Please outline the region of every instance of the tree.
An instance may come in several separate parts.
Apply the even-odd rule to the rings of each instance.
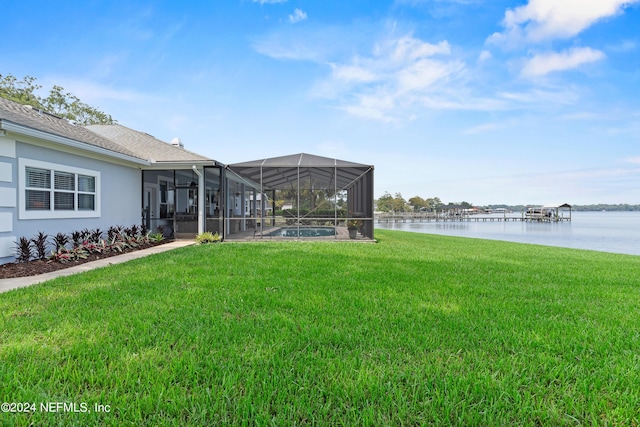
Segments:
[[[415,196],[409,199],[408,203],[402,197],[401,193],[395,193],[394,197],[388,192],[384,192],[386,193],[377,200],[377,210],[384,212],[394,211],[397,212],[403,212],[411,208],[415,211],[419,211],[421,208],[425,208],[434,211],[440,208],[443,204],[440,198],[436,197],[424,199],[419,196]]]
[[[64,88],[54,85],[48,97],[42,100],[44,109],[54,114],[83,125],[98,124],[114,124],[115,122],[111,116],[99,110],[84,103],[76,96],[70,93],[63,93]]]
[[[406,200],[402,197],[401,193],[398,192],[393,199],[392,206],[392,210],[396,212],[403,212],[406,210],[407,204]]]
[[[440,208],[443,204],[443,203],[439,197],[434,197],[432,198],[428,198],[426,201],[428,205],[428,207],[432,210],[436,210]]]
[[[13,75],[10,74],[6,76],[0,75],[0,97],[25,105],[30,105],[37,108],[42,108],[39,98],[34,92],[40,89],[42,87],[34,83],[36,79],[28,76],[24,77],[22,81],[18,81]]]
[[[388,212],[392,210],[393,210],[393,197],[390,193],[386,192],[385,193],[385,194],[378,199],[377,202],[377,210],[383,212]]]
[[[36,78],[27,76],[20,81],[11,74],[6,76],[0,75],[0,97],[7,99],[26,105],[30,105],[36,108],[41,109],[81,125],[98,124],[113,124],[117,122],[112,116],[84,103],[76,96],[70,93],[64,93],[64,89],[60,86],[54,85],[49,94],[45,99],[34,93],[43,87],[35,83]]]
[[[417,212],[421,210],[421,208],[429,208],[428,204],[426,200],[418,196],[413,197],[409,199],[409,204],[412,206],[414,211]]]

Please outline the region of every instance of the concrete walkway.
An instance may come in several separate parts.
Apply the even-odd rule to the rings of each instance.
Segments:
[[[86,263],[52,272],[39,275],[26,277],[5,279],[0,279],[0,293],[19,288],[25,287],[60,277],[66,276],[114,264],[122,263],[127,261],[170,250],[195,244],[193,240],[177,240],[171,242],[145,249],[120,255],[110,257],[99,260]]]

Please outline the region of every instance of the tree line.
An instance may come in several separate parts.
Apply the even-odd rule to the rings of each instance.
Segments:
[[[456,206],[466,210],[474,206],[470,203],[465,201],[457,203],[452,203],[444,204],[439,197],[423,198],[419,196],[412,197],[408,200],[404,199],[401,193],[396,193],[392,196],[389,192],[385,192],[385,194],[376,200],[376,210],[383,212],[408,212],[412,211],[416,212],[423,211],[435,211],[447,206]]]
[[[118,122],[110,115],[81,101],[77,96],[65,91],[63,87],[54,84],[47,97],[38,96],[37,92],[43,87],[36,83],[36,77],[26,76],[20,80],[11,74],[4,76],[0,73],[0,97],[25,105],[29,105],[57,116],[74,122],[80,125],[103,124],[113,124]]]
[[[385,192],[385,194],[376,200],[376,210],[382,212],[406,212],[435,211],[444,208],[453,206],[463,209],[468,209],[475,206],[471,203],[464,201],[457,203],[452,203],[444,204],[439,197],[423,198],[419,196],[415,196],[407,200],[404,199],[401,193],[396,193],[392,196],[389,192]],[[588,205],[572,205],[573,211],[640,211],[640,205],[636,204],[590,204]],[[493,209],[502,208],[518,212],[526,210],[528,206],[522,205],[493,204],[479,207],[486,209]]]

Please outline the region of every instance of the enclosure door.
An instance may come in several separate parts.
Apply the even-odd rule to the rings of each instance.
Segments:
[[[152,223],[157,217],[158,212],[159,208],[158,203],[158,186],[151,184],[145,184],[144,188],[143,205],[143,222],[148,230],[152,230]]]
[[[198,221],[198,206],[197,204],[198,188],[195,184],[188,187],[176,187],[176,212],[174,218],[174,229],[175,237],[185,239],[194,238],[197,233]]]

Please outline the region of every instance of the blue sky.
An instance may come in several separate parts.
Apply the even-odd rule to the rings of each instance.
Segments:
[[[54,83],[115,117],[122,124],[167,141],[178,136],[187,148],[225,163],[231,163],[303,152],[375,165],[375,195],[402,193],[403,197],[439,197],[445,202],[543,204],[551,202],[588,203],[640,203],[640,0],[348,0],[68,1],[3,2],[3,41],[0,75],[34,76],[47,92]]]

